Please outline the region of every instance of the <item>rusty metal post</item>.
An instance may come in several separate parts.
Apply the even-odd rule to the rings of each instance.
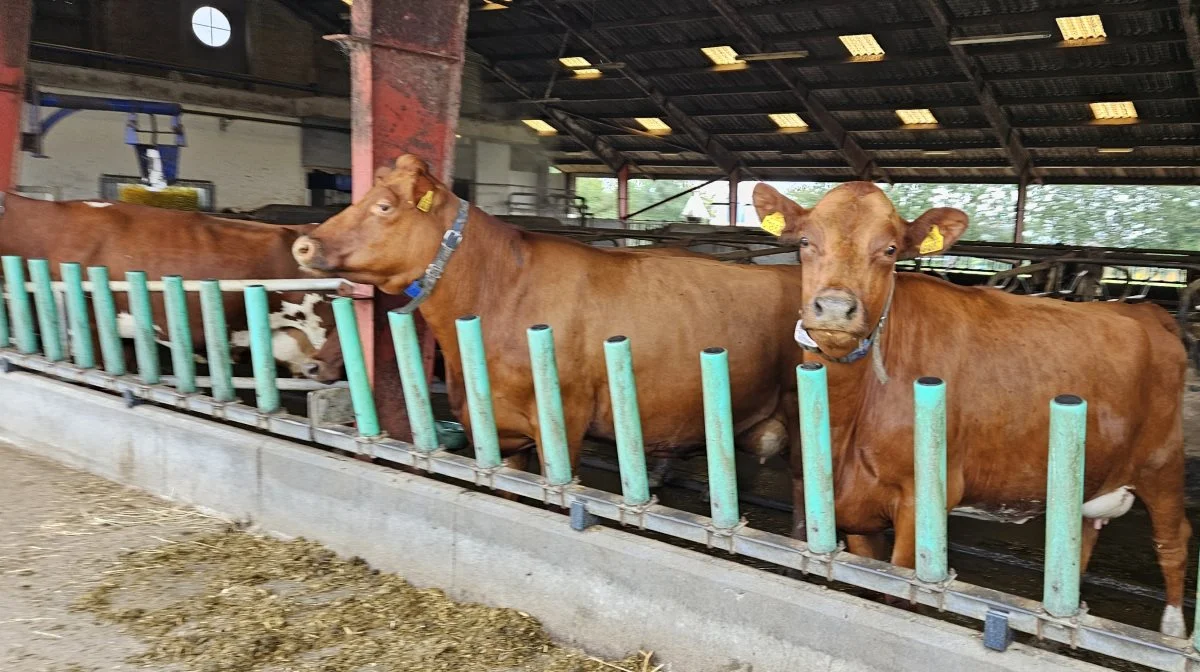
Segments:
[[[428,162],[432,170],[446,185],[451,183],[468,11],[467,0],[358,0],[351,5],[351,35],[328,36],[348,50],[351,66],[352,142],[352,189],[355,200],[362,198],[372,186],[375,168],[393,163],[401,154],[414,153]],[[375,291],[372,302],[356,301],[357,322],[383,429],[396,438],[407,441],[411,438],[386,311],[403,304],[403,299]],[[432,333],[418,314],[416,323],[428,376],[432,373],[434,346]]]
[[[0,47],[0,194],[16,186],[18,160],[20,155],[20,123],[24,99],[25,73],[29,49],[32,14],[32,0],[0,0]]]
[[[737,226],[738,219],[738,197],[739,181],[738,174],[736,171],[730,175],[728,182],[729,186],[729,199],[728,208],[729,226]]]
[[[618,218],[624,222],[629,216],[629,196],[628,191],[629,169],[627,163],[617,172],[617,204]]]

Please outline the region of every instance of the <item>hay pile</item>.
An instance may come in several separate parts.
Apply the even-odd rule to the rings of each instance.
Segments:
[[[158,667],[173,664],[200,672],[357,672],[369,670],[421,672],[653,672],[648,653],[613,664],[553,645],[535,618],[518,611],[451,602],[440,590],[415,588],[399,577],[377,572],[358,559],[344,560],[314,543],[301,540],[281,542],[230,530],[126,554],[106,574],[110,579],[84,595],[75,606],[106,621],[118,623],[147,641],[150,647],[132,662]]]

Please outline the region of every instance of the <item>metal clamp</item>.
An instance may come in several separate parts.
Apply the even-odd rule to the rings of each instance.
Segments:
[[[387,438],[387,432],[380,432],[380,434],[373,436],[366,436],[358,435],[353,438],[356,445],[356,452],[361,456],[375,460],[378,456],[374,448],[376,444]],[[421,453],[417,451],[410,451],[413,455],[413,467],[422,468],[419,463]],[[423,470],[428,471],[428,463]]]
[[[569,504],[566,489],[578,486],[580,482],[578,477],[573,477],[570,483],[559,485],[551,485],[543,481],[541,485],[542,491],[542,499],[544,504],[558,506],[562,508],[568,508]]]
[[[494,477],[497,472],[503,467],[501,466],[484,468],[479,466],[472,460],[473,472],[473,484],[478,487],[485,487],[491,490],[495,490]]]
[[[618,507],[618,523],[623,526],[630,525],[636,525],[640,531],[645,529],[645,523],[644,519],[646,511],[651,507],[658,504],[658,499],[656,495],[652,495],[648,501],[642,504],[633,505],[622,502]]]
[[[744,517],[739,520],[737,524],[731,527],[723,528],[716,527],[710,523],[705,525],[706,537],[705,544],[707,549],[717,547],[730,553],[734,553],[734,546],[732,542],[733,537],[747,526],[748,522]],[[719,546],[713,543],[716,540],[724,540],[725,543]]]
[[[1047,625],[1060,628],[1070,633],[1070,640],[1066,643],[1073,649],[1077,648],[1080,624],[1079,619],[1087,614],[1088,610],[1087,604],[1081,601],[1078,612],[1073,616],[1064,618],[1054,616],[1045,611],[1044,606],[1036,616],[1036,629],[1035,636],[1040,640],[1045,638],[1044,630]]]
[[[944,611],[945,607],[945,596],[950,584],[956,580],[956,573],[953,569],[949,569],[945,579],[938,582],[929,582],[923,581],[915,576],[909,580],[909,594],[908,599],[911,604],[918,604],[917,593],[922,592],[937,596],[937,603],[936,607],[939,612]]]

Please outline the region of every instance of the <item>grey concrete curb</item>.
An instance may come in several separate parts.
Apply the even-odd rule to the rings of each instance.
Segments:
[[[314,539],[345,555],[358,555],[383,570],[399,573],[418,586],[438,586],[455,598],[520,609],[538,617],[556,639],[605,655],[618,656],[640,648],[656,651],[674,672],[787,671],[989,671],[1098,670],[1103,669],[1019,644],[1002,654],[985,650],[977,632],[606,527],[572,532],[565,516],[155,407],[126,408],[117,397],[27,374],[0,375],[0,437],[23,449],[163,497],[252,522],[265,531]]]

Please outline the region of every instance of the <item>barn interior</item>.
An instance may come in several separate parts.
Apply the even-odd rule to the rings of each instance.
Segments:
[[[438,102],[419,113],[395,112],[404,124],[427,126],[422,137],[460,197],[528,229],[569,235],[594,245],[678,246],[715,254],[732,263],[795,263],[795,249],[759,230],[749,187],[760,181],[794,184],[868,180],[900,193],[905,185],[942,185],[951,194],[961,184],[1005,188],[1003,213],[987,223],[986,240],[968,235],[950,254],[910,265],[961,282],[1069,300],[1154,300],[1177,315],[1194,361],[1200,366],[1200,9],[1193,0],[471,0],[430,2],[429,12],[407,15],[416,24],[376,38],[403,42],[429,61],[459,63],[455,49],[432,54],[417,34],[464,40],[460,80],[438,81],[435,67],[380,69],[374,79],[352,75],[351,60],[372,57],[350,0],[32,0],[32,33],[0,21],[0,116],[22,119],[10,142],[0,143],[0,187],[44,199],[109,199],[204,210],[283,224],[321,221],[350,202],[360,166],[385,161],[388,145],[361,148],[351,130],[372,124],[382,135],[417,138],[418,130],[386,128],[386,104],[365,116],[351,100],[365,89],[380,97],[414,89],[413,100]],[[1032,239],[1026,230],[1030,198],[1059,187],[1170,188],[1179,205],[1158,223],[1177,232],[1172,244],[1100,243],[1084,235]],[[1037,530],[958,521],[952,533],[970,541],[951,550],[962,576],[998,580],[1014,593],[1037,593]],[[1152,557],[1131,558],[1123,543],[1106,543],[1095,558],[1094,605],[1100,613],[1138,624],[1151,624],[1159,607]],[[786,474],[779,463],[752,498],[777,528],[787,527]],[[704,509],[703,465],[684,467],[675,477],[671,506]],[[1148,548],[1144,512],[1113,523],[1128,547]],[[661,202],[680,204],[703,191],[706,217],[657,218]],[[1080,202],[1076,228],[1087,231],[1087,210],[1136,211],[1137,200]],[[595,481],[615,478],[611,449],[599,445],[587,456]],[[630,192],[649,183],[670,183],[675,191],[636,198]],[[1200,427],[1200,403],[1190,390],[1190,425]],[[612,192],[611,212],[583,193]],[[0,0],[0,15],[14,16],[22,0]]]

